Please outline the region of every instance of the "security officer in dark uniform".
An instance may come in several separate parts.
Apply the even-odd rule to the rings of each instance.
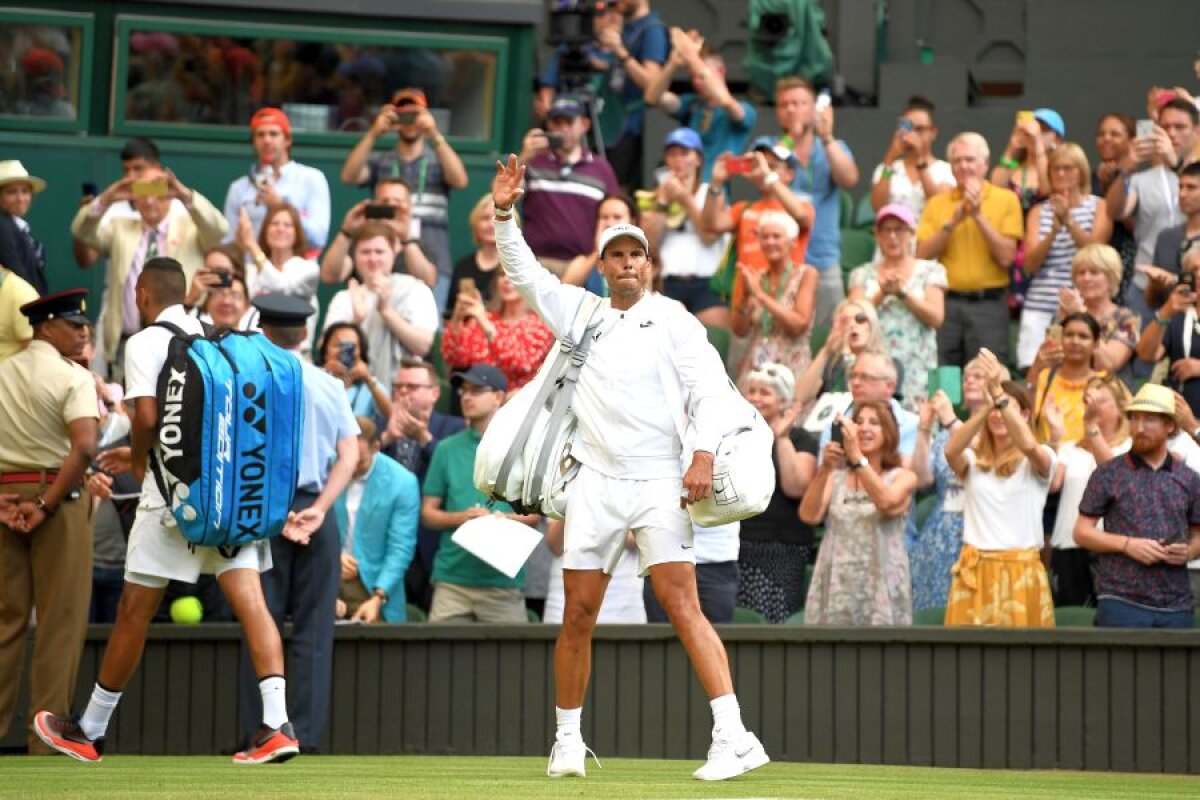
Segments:
[[[87,625],[91,586],[93,539],[90,498],[81,486],[96,449],[99,411],[94,379],[88,371],[71,360],[80,356],[87,341],[86,289],[79,289],[48,295],[20,307],[35,332],[26,349],[0,362],[0,406],[5,412],[0,428],[0,493],[16,496],[10,504],[0,504],[0,737],[7,731],[13,716],[25,655],[31,608],[36,608],[37,626],[30,678],[32,709],[49,709],[65,715],[70,709]],[[52,752],[30,733],[30,753]]]
[[[325,730],[332,687],[334,609],[340,584],[340,534],[331,508],[352,479],[358,456],[358,427],[342,381],[301,358],[304,395],[303,447],[295,499],[282,535],[271,540],[272,569],[262,575],[264,594],[272,614],[281,630],[286,615],[293,621],[293,632],[288,645],[288,709],[303,752],[314,752]],[[306,337],[306,321],[314,310],[305,300],[272,292],[257,298],[253,303],[259,314],[259,325],[270,342],[299,356]],[[245,733],[250,734],[259,718],[256,678],[243,647],[242,690],[242,718]]]

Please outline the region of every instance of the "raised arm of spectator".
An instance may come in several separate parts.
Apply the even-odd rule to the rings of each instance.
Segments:
[[[422,133],[428,139],[441,166],[446,184],[454,189],[464,189],[468,184],[468,176],[460,157],[449,143],[444,135],[440,133],[437,127],[436,119],[428,109],[423,109],[419,112],[417,123]]]
[[[354,186],[366,185],[370,177],[369,158],[379,138],[383,137],[394,129],[394,119],[395,107],[389,103],[384,103],[377,116],[363,136],[348,155],[341,169],[340,178],[343,183]]]
[[[842,446],[834,441],[826,445],[812,480],[805,491],[798,510],[799,519],[808,525],[815,526],[823,523],[830,505],[833,485],[832,477],[835,470],[844,468],[845,458]]]
[[[834,113],[831,105],[816,114],[816,131],[826,150],[832,181],[840,188],[849,189],[856,185],[860,177],[857,165],[847,146],[834,138]]]
[[[665,29],[650,27],[645,30],[640,41],[645,57],[640,61],[625,47],[620,30],[614,27],[607,27],[596,33],[599,42],[608,50],[613,52],[629,78],[643,91],[663,70],[663,66],[669,58],[669,44]]]
[[[106,210],[114,203],[132,198],[133,176],[126,176],[110,185],[90,203],[82,206],[77,212],[71,224],[71,232],[73,236],[88,247],[104,255],[110,252],[113,234],[111,225],[100,225]]]
[[[365,208],[371,201],[367,199],[361,201],[350,208],[344,217],[341,226],[323,254],[320,263],[320,278],[322,282],[334,284],[346,281],[352,274],[353,264],[350,252],[350,246],[352,238],[365,222]]]
[[[734,230],[735,221],[726,203],[723,187],[728,178],[725,160],[728,153],[721,153],[714,163],[707,193],[702,211],[702,219],[705,229],[715,235],[720,235]]]
[[[1167,300],[1146,324],[1138,341],[1135,350],[1139,359],[1148,363],[1154,363],[1165,356],[1164,337],[1171,319],[1177,314],[1183,313],[1195,303],[1196,298],[1186,285],[1179,284],[1171,293]]]
[[[692,78],[707,89],[714,105],[725,110],[728,116],[735,122],[742,123],[747,115],[746,109],[730,92],[723,74],[710,68],[705,62],[702,53],[704,41],[695,31],[685,32],[678,28],[671,28],[672,57],[678,52],[682,51],[682,56]]]
[[[673,115],[677,113],[681,106],[680,98],[668,89],[676,71],[681,67],[688,66],[679,47],[674,45],[677,30],[686,38],[687,34],[683,34],[679,28],[671,28],[671,37],[673,47],[672,52],[665,65],[651,81],[646,85],[643,97],[646,104],[652,106],[656,106],[665,113]]]

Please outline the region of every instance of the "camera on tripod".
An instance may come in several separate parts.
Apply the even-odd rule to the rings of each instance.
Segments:
[[[586,48],[594,41],[594,17],[608,6],[601,0],[553,0],[549,13],[547,43],[559,52],[559,91],[575,91],[585,85],[592,76],[593,71]]]

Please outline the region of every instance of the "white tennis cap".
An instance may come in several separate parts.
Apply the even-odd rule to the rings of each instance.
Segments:
[[[644,232],[640,227],[626,223],[619,223],[604,230],[601,234],[599,242],[599,254],[602,258],[606,248],[614,240],[621,237],[629,237],[637,240],[648,254],[648,240]]]

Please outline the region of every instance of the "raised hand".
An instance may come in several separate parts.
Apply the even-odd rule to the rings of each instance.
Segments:
[[[495,175],[492,184],[492,197],[494,206],[498,209],[504,209],[511,208],[524,192],[523,186],[525,174],[525,167],[514,154],[510,154],[506,163],[497,162]]]

